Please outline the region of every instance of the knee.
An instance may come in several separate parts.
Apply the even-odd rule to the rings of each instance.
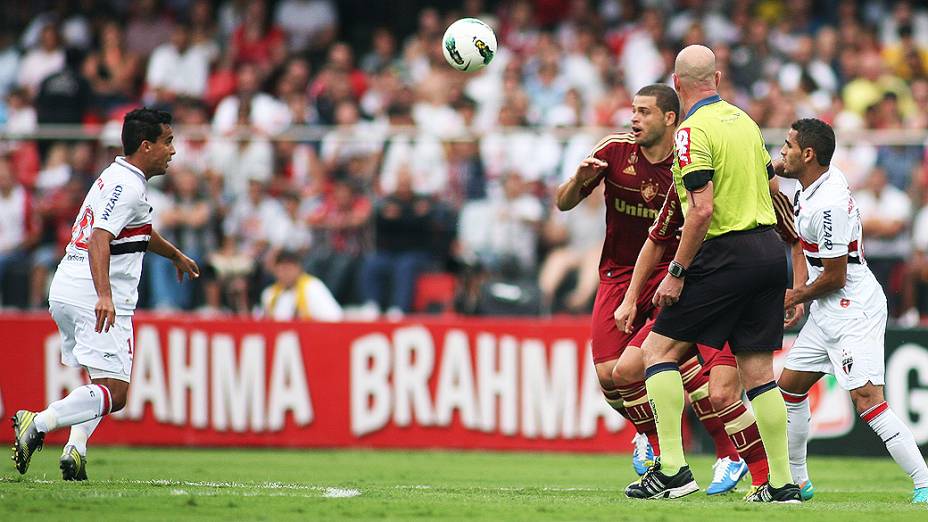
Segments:
[[[627,361],[622,358],[614,367],[612,373],[612,380],[617,387],[624,387],[641,382],[644,378],[644,368],[643,359],[639,359],[632,361]]]
[[[605,392],[615,390],[616,384],[613,380],[613,373],[614,366],[610,364],[605,364],[601,363],[596,365],[596,369],[597,377],[599,381],[601,389]]]
[[[714,382],[710,381],[709,390],[709,398],[712,405],[716,411],[720,411],[724,408],[742,399],[740,387],[733,383],[721,382]]]
[[[884,397],[882,392],[882,388],[871,384],[860,387],[850,392],[853,403],[854,402],[857,413],[861,414],[884,402]]]
[[[108,388],[110,392],[111,405],[110,414],[115,413],[124,409],[127,403],[128,387],[110,385]]]

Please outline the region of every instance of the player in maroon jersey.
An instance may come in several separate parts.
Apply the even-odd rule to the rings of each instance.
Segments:
[[[635,336],[657,310],[650,301],[662,279],[675,249],[669,249],[645,284],[637,303],[637,315],[629,332],[617,328],[614,313],[625,296],[640,249],[644,244],[666,193],[672,186],[673,135],[680,109],[676,93],[667,85],[649,85],[638,91],[633,102],[632,133],[612,134],[599,142],[589,157],[581,162],[574,176],[557,189],[557,207],[563,211],[572,209],[600,183],[605,183],[607,233],[600,262],[600,284],[594,306],[591,337],[594,362],[603,392],[610,405],[635,425],[638,434],[634,462],[637,473],[643,474],[653,455],[659,453],[655,422],[645,391],[643,359],[639,350],[625,350]],[[737,468],[737,479],[716,486],[716,492],[730,491],[747,471],[721,421],[712,408],[709,398],[707,377],[700,367],[695,351],[681,363],[681,371],[687,374],[687,391],[701,420],[715,441],[718,455],[727,471],[731,463]],[[620,364],[627,358],[629,365]]]

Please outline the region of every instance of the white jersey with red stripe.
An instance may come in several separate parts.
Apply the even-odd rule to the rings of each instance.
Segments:
[[[839,318],[886,313],[886,299],[881,287],[866,264],[863,247],[861,216],[843,173],[833,166],[808,187],[797,192],[794,199],[794,211],[796,215],[796,224],[807,263],[810,284],[824,273],[822,259],[848,256],[846,283],[844,287],[814,301],[810,308],[810,313]]]
[[[98,299],[92,279],[87,248],[92,229],[97,228],[110,232],[115,238],[110,245],[110,282],[113,300],[117,315],[132,315],[137,303],[143,258],[151,237],[152,208],[147,201],[147,183],[143,172],[120,156],[102,172],[87,194],[72,228],[72,236],[57,270],[50,289],[49,300],[70,304],[82,308],[93,310]]]

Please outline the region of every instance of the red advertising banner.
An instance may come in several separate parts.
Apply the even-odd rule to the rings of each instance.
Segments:
[[[588,321],[582,319],[549,321],[452,319],[390,323],[281,323],[233,319],[208,320],[187,316],[158,317],[140,315],[135,318],[135,346],[131,390],[126,408],[102,424],[94,435],[94,444],[230,446],[424,448],[453,448],[582,451],[629,451],[633,429],[605,403],[594,372],[588,346]],[[58,331],[48,315],[0,315],[0,414],[7,418],[20,408],[37,410],[85,382],[81,370],[61,366]],[[51,442],[64,442],[67,430],[50,435]],[[10,441],[11,430],[0,428],[0,441]]]

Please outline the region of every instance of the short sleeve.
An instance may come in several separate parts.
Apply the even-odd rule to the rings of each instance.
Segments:
[[[665,242],[675,238],[678,231],[684,222],[680,201],[674,185],[670,185],[663,204],[654,222],[649,230],[649,238],[655,242]]]
[[[834,258],[843,256],[848,254],[848,249],[851,233],[849,219],[846,207],[830,206],[817,210],[812,217],[812,224],[816,234],[816,242],[820,258]]]
[[[675,132],[675,147],[678,165],[684,178],[688,173],[698,171],[712,171],[714,168],[710,141],[705,132],[697,127],[682,127]]]
[[[107,231],[115,236],[119,236],[125,226],[134,220],[143,202],[137,189],[124,183],[106,185],[92,207],[94,218],[93,228],[99,228]]]
[[[794,208],[788,196],[782,192],[778,191],[771,196],[777,221],[776,226],[776,230],[783,240],[785,242],[790,245],[796,243],[799,239],[798,233],[795,226],[794,213]]]

